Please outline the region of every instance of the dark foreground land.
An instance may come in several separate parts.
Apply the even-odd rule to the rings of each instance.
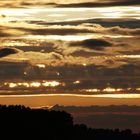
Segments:
[[[23,106],[0,106],[0,137],[3,139],[17,139],[22,140],[20,139],[28,140],[26,139],[51,140],[96,140],[105,139],[112,140],[112,139],[116,140],[123,139],[128,140],[126,139],[136,140],[140,140],[140,134],[135,134],[130,131],[132,130],[125,130],[121,131],[118,129],[113,130],[109,129],[97,129],[89,128],[85,125],[81,124],[82,125],[74,125],[73,123],[73,119],[71,115],[63,111],[50,111],[43,109],[33,109],[27,108]]]

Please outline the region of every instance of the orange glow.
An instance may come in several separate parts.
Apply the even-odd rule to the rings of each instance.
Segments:
[[[140,88],[136,88],[137,91],[140,91]]]
[[[131,98],[129,99],[133,98],[131,99],[140,98],[140,94],[100,94],[102,95],[97,94],[93,95],[79,94],[38,94],[32,95],[32,94],[30,95],[8,95],[9,98],[10,97],[60,97],[58,96],[63,97],[63,96],[66,97],[75,97],[90,98],[125,98],[123,99],[127,98],[125,99],[129,98],[127,99]],[[6,97],[7,95],[0,95],[0,97]]]
[[[87,89],[86,92],[100,92],[100,90],[98,89]]]
[[[10,88],[14,88],[18,87],[23,86],[27,88],[33,87],[38,88],[42,86],[47,87],[55,87],[60,85],[62,83],[55,81],[44,81],[42,82],[33,82],[29,83],[27,82],[13,83],[4,83],[4,85],[6,85]]]
[[[101,89],[103,90],[99,89],[94,88],[96,89],[90,89],[80,90],[81,92],[85,92],[83,91],[88,92],[92,92],[90,93],[94,92],[96,93],[96,92],[100,93],[101,92],[108,92],[106,93],[115,92],[119,92],[125,90],[121,88],[114,89],[116,88],[106,87],[108,88]]]
[[[84,62],[83,66],[87,66],[86,62],[85,64]]]
[[[29,83],[18,83],[18,86],[30,87]]]
[[[9,87],[12,88],[18,87],[17,86],[17,84],[15,83],[9,83]]]
[[[102,90],[105,92],[117,92],[123,90],[121,89],[117,89],[108,87]]]
[[[41,83],[37,82],[32,82],[31,84],[30,82],[30,87],[40,87],[41,85]]]
[[[38,64],[35,66],[41,67],[39,68],[44,68],[47,67],[43,64]]]
[[[81,82],[78,80],[76,81],[74,81],[73,84],[79,84]]]

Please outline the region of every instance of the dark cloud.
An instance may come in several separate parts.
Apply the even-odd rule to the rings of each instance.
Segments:
[[[29,1],[22,1],[21,0],[20,5],[24,6],[28,6],[39,5],[51,6],[55,6],[57,4],[53,2],[39,1],[31,1],[27,0]]]
[[[46,0],[42,1],[26,0],[25,1],[21,0],[6,0],[4,1],[0,1],[1,2],[0,4],[1,8],[2,6],[7,7],[28,7],[38,5],[52,6],[57,7],[94,7],[111,6],[123,6],[134,5],[138,5],[140,4],[139,0],[116,0],[118,1],[114,0],[101,0],[103,1],[96,0],[93,2],[90,0],[84,0],[86,1],[82,0],[82,1],[80,0],[76,0],[78,1],[74,0],[70,1],[60,0],[62,1],[58,0],[53,1],[55,0],[50,1],[52,2],[48,1],[44,1]]]
[[[97,50],[101,50],[105,47],[109,47],[113,44],[105,40],[101,39],[86,39],[88,40],[74,42],[70,43],[70,46],[83,46],[88,48]]]
[[[52,27],[40,29],[36,29],[22,28],[15,28],[25,32],[36,35],[53,35],[51,34],[56,35],[67,35],[71,34],[86,33],[91,33],[94,31],[89,31],[91,30],[76,28],[78,29],[70,27],[69,28],[63,27],[58,27],[60,26],[56,27],[52,28]]]
[[[83,50],[76,50],[70,54],[75,57],[79,56],[84,57],[92,57],[93,55],[96,56],[100,55],[100,56],[104,55],[104,52],[98,51],[99,52],[94,52]]]
[[[0,32],[0,37],[9,37],[10,35],[10,34],[2,32]]]
[[[116,0],[118,1],[112,0],[104,0],[101,2],[95,2],[97,1],[93,2],[89,2],[77,3],[61,4],[58,4],[57,7],[98,7],[113,6],[123,6],[136,5],[140,5],[140,1],[138,0]]]
[[[75,0],[69,1],[68,2],[63,0],[62,1],[58,0],[49,2],[48,0],[48,2],[44,0],[45,1],[41,1],[27,0],[29,1],[25,0],[26,1],[20,0],[3,0],[5,1],[0,1],[0,7],[17,8],[28,8],[34,6],[38,6],[55,7],[99,7],[116,6],[127,6],[136,5],[140,5],[140,1],[138,0],[116,0],[118,1],[114,0],[104,0],[100,1],[96,0],[93,2],[90,0],[84,0],[86,1],[82,0],[76,1]]]
[[[32,68],[31,64],[27,61],[19,62],[5,61],[1,60],[0,63],[0,83],[2,79],[3,80],[7,80],[10,79],[8,80],[20,79],[20,80],[25,78],[24,72],[27,71],[27,72],[31,70],[29,69],[33,69]],[[34,73],[34,71],[31,72]],[[32,77],[33,79],[33,76]]]
[[[9,55],[18,53],[19,51],[17,49],[11,48],[1,48],[0,51],[0,57],[4,57]]]

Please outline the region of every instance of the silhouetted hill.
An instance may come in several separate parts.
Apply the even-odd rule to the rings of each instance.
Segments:
[[[130,139],[135,140],[140,139],[140,135],[138,134],[134,134],[129,130],[120,131],[119,129],[112,130],[110,129],[95,129],[89,128],[85,125],[84,124],[76,125],[73,124],[73,119],[70,114],[67,113],[63,111],[49,111],[45,109],[32,109],[24,107],[25,106],[0,106],[0,134],[1,138],[8,139],[34,139],[45,140],[43,139],[50,140],[76,140],[74,139],[83,140],[89,140],[110,139],[108,140],[117,139]]]

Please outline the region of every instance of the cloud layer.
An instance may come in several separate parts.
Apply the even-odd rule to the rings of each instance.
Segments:
[[[114,88],[122,88],[126,90],[130,87],[134,89],[139,88],[140,76],[140,50],[139,46],[140,34],[140,24],[138,7],[139,1],[134,0],[130,2],[125,0],[121,1],[107,0],[100,2],[95,0],[88,3],[84,3],[88,1],[80,0],[82,1],[71,1],[70,3],[65,1],[52,1],[56,4],[48,3],[51,1],[35,1],[32,6],[33,1],[7,1],[0,3],[5,5],[5,7],[23,7],[18,9],[11,9],[10,13],[8,13],[7,8],[4,12],[0,11],[1,15],[0,28],[0,80],[3,81],[12,79],[14,81],[26,81],[51,80],[57,80],[63,83],[63,86],[59,87],[62,90],[70,90],[68,91],[76,90],[98,88],[102,89],[110,86]],[[95,6],[115,6],[120,4],[121,6],[128,5],[137,5],[137,7],[127,6],[120,10],[118,7],[108,8],[89,8],[88,6],[94,7]],[[39,6],[43,4],[46,8],[41,7],[36,9],[31,7],[37,5]],[[69,8],[59,8],[62,7],[76,7],[71,9]],[[79,7],[84,7],[84,6],[88,8],[76,8]],[[137,8],[136,12],[133,10]],[[56,17],[59,20],[55,20]],[[78,18],[82,16],[82,18]]]
[[[3,36],[1,45],[5,45],[8,47],[15,47],[23,51],[9,57],[9,59],[13,59],[20,58],[27,60],[27,59],[34,63],[38,62],[43,63],[50,65],[52,62],[56,65],[63,65],[67,63],[70,64],[81,64],[85,63],[89,64],[102,65],[108,67],[119,67],[119,66],[131,63],[137,63],[137,58],[135,61],[131,56],[139,54],[139,45],[138,47],[139,41],[139,28],[129,29],[131,28],[123,28],[118,26],[110,27],[104,27],[98,24],[93,24],[90,23],[86,24],[80,24],[75,26],[73,25],[49,25],[45,27],[38,28],[38,26],[28,27],[24,26],[19,27],[7,26],[9,27],[1,26],[1,31],[7,33],[7,37],[9,31],[9,39],[6,40]],[[17,33],[20,38],[17,40]],[[6,28],[10,29],[5,31],[5,27]]]

